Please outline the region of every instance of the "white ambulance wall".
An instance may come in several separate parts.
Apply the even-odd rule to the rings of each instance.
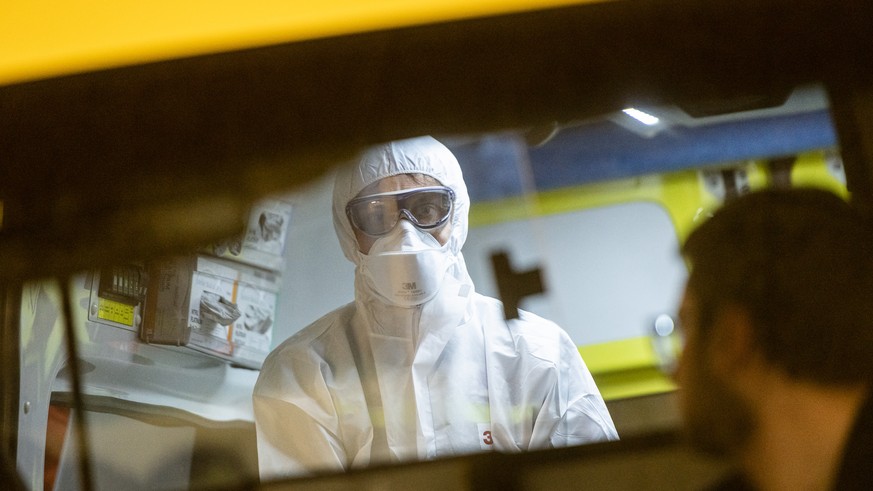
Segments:
[[[331,209],[333,176],[330,172],[327,176],[288,196],[288,200],[292,203],[291,220],[285,247],[286,266],[282,278],[283,286],[278,299],[276,323],[274,327],[272,343],[274,347],[291,335],[328,312],[353,300],[354,296],[354,266],[343,254],[333,227]]]
[[[564,328],[579,346],[646,335],[658,314],[675,314],[687,273],[678,251],[679,245],[675,230],[666,211],[655,203],[635,202],[542,217],[538,219],[504,223],[472,229],[463,251],[478,292],[497,297],[496,283],[493,278],[490,255],[501,248],[508,252],[513,269],[519,273],[539,265],[546,293],[525,298],[519,306],[554,321]]]
[[[463,250],[469,270],[479,292],[493,296],[497,295],[489,254],[498,249],[508,250],[513,268],[520,271],[539,263],[543,267],[547,293],[525,299],[520,307],[553,320],[566,329],[577,344],[591,344],[644,335],[657,314],[675,312],[687,271],[679,256],[675,231],[665,210],[656,204],[639,202],[544,217],[534,221],[519,221],[471,229]],[[286,265],[273,340],[274,346],[319,317],[353,299],[353,265],[342,254],[331,222],[331,200],[332,178],[328,177],[291,197],[294,206],[286,250]]]

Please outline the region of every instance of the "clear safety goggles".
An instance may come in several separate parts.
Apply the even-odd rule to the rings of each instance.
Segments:
[[[436,186],[369,195],[353,199],[346,205],[346,213],[353,226],[369,236],[385,235],[404,217],[421,230],[432,230],[443,226],[451,215],[455,194],[449,187]]]

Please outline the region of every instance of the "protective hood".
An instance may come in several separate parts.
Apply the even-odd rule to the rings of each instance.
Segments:
[[[359,267],[358,247],[354,232],[345,213],[345,207],[363,188],[383,178],[400,174],[417,173],[431,176],[455,192],[455,200],[452,221],[452,234],[447,244],[452,254],[460,257],[460,252],[467,236],[468,226],[469,198],[460,167],[457,160],[449,149],[432,137],[427,136],[393,142],[373,147],[362,153],[356,162],[339,170],[336,176],[333,197],[333,222],[344,255]]]

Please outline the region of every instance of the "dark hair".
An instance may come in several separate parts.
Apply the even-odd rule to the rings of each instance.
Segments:
[[[692,269],[687,289],[696,297],[701,312],[700,329],[704,331],[720,308],[732,303],[746,310],[754,325],[756,340],[766,357],[793,377],[828,384],[866,383],[873,375],[873,234],[860,215],[844,201],[832,193],[813,189],[760,190],[729,202],[690,235],[682,250]]]

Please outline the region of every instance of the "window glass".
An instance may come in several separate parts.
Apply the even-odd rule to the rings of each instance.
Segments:
[[[621,436],[677,425],[670,394],[676,387],[658,369],[658,357],[648,338],[656,317],[674,314],[688,270],[677,250],[689,232],[722,203],[744,193],[768,186],[820,186],[847,197],[845,173],[822,89],[803,86],[781,106],[737,113],[693,117],[680,107],[635,108],[658,121],[631,110],[583,121],[554,124],[542,128],[477,135],[434,135],[459,158],[471,199],[470,231],[462,252],[478,293],[502,298],[491,256],[504,251],[514,272],[539,271],[543,290],[521,298],[517,306],[561,325],[579,350],[606,401]],[[274,205],[254,207],[247,234],[191,253],[240,265],[236,279],[226,284],[214,278],[223,272],[199,264],[192,267],[211,285],[178,297],[202,317],[194,328],[188,325],[168,338],[144,338],[145,325],[154,325],[159,298],[137,291],[134,304],[126,303],[124,290],[99,281],[108,271],[86,272],[72,279],[69,286],[74,326],[80,336],[85,413],[97,484],[126,479],[133,489],[256,478],[257,466],[251,393],[265,354],[320,317],[354,299],[354,265],[344,257],[333,226],[331,210],[332,174],[273,198]],[[78,489],[71,377],[62,341],[62,293],[57,283],[45,282],[27,286],[22,303],[22,399],[30,403],[19,433],[19,466],[29,483],[45,482],[48,489]],[[144,287],[166,288],[174,278],[142,264]],[[259,288],[244,302],[236,281]],[[211,307],[213,323],[207,327],[205,311]]]

